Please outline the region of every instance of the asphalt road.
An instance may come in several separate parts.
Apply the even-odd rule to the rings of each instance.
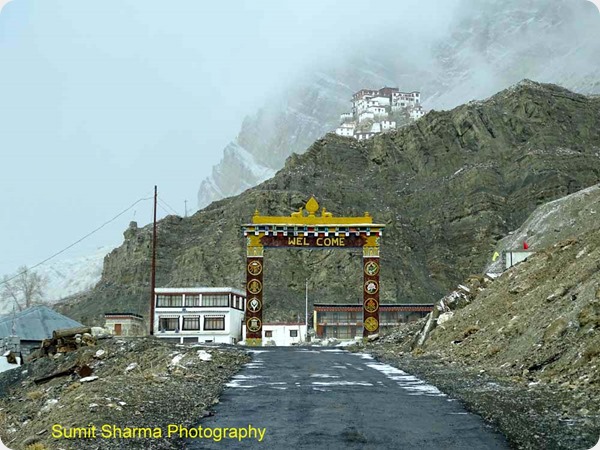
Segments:
[[[253,359],[228,385],[215,409],[216,415],[202,420],[200,425],[206,428],[246,428],[250,426],[266,429],[262,442],[252,438],[241,441],[227,438],[217,442],[206,438],[186,440],[185,449],[213,449],[236,448],[259,449],[411,449],[509,449],[505,439],[490,427],[478,416],[466,412],[458,402],[418,379],[390,366],[376,362],[367,355],[354,354],[338,349],[298,348],[264,348],[254,351]]]

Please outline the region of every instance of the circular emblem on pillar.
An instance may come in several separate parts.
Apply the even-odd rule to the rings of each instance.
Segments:
[[[247,307],[249,311],[256,312],[260,311],[262,307],[262,303],[261,302],[258,298],[254,297],[248,301],[248,303]]]
[[[366,274],[370,276],[374,276],[378,274],[379,272],[379,264],[374,261],[370,261],[365,264],[365,270],[364,268],[365,274]]]
[[[251,275],[255,276],[259,275],[262,271],[262,264],[258,261],[253,261],[248,264],[248,271]]]
[[[261,327],[262,324],[260,319],[255,317],[247,319],[247,329],[251,332],[256,332],[260,331]]]
[[[377,319],[373,317],[369,317],[364,321],[364,326],[367,331],[372,332],[376,331],[378,329],[379,323]]]
[[[365,282],[364,287],[365,292],[371,295],[372,295],[378,292],[379,287],[377,281],[373,280],[369,280]]]
[[[367,312],[372,313],[376,312],[377,311],[379,307],[379,303],[376,299],[372,298],[370,298],[366,300],[364,304],[364,308]]]
[[[249,281],[247,287],[248,287],[248,291],[253,294],[257,294],[261,292],[262,288],[262,283],[258,280],[252,279],[254,280]]]

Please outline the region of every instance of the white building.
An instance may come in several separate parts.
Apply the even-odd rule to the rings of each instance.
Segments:
[[[425,114],[420,104],[420,92],[416,91],[410,92],[400,92],[398,88],[385,87],[377,90],[362,89],[354,94],[352,100],[352,113],[345,113],[340,116],[341,126],[336,129],[335,133],[342,136],[353,137],[358,140],[369,139],[379,133],[395,129],[396,121],[386,119],[390,114],[405,111],[412,120],[417,120]],[[361,124],[367,120],[372,122],[370,129]],[[352,123],[352,128],[348,125]]]
[[[244,291],[228,287],[192,287],[188,288],[155,288],[155,306],[154,335],[159,338],[171,340],[180,343],[199,343],[209,342],[234,344],[243,339],[242,328],[244,320],[246,299]]]
[[[363,132],[357,132],[354,137],[358,140],[364,140],[372,138],[377,133]]]
[[[359,123],[364,121],[367,120],[372,120],[375,118],[375,114],[374,113],[369,111],[367,111],[360,113],[360,115],[358,117],[358,121]]]
[[[270,323],[263,323],[262,330],[263,328],[262,345],[265,346],[289,346],[304,342],[305,342],[307,329],[305,324],[299,323],[275,322]],[[244,334],[245,332],[245,324],[244,326]]]
[[[380,122],[382,131],[386,131],[391,129],[395,129],[396,127],[396,122],[394,121],[384,120]]]
[[[350,137],[354,136],[355,128],[356,127],[355,123],[342,123],[335,131],[337,135],[346,136]]]
[[[526,260],[530,256],[536,252],[526,250],[519,250],[515,251],[503,251],[504,271],[515,265]]]
[[[422,107],[418,106],[413,108],[412,108],[409,114],[411,119],[416,120],[417,120],[425,115],[425,113]]]

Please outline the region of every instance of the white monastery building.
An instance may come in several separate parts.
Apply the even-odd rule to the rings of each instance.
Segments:
[[[154,334],[158,338],[171,340],[180,343],[204,343],[209,342],[234,344],[243,339],[242,329],[244,320],[246,300],[244,291],[228,287],[191,287],[187,288],[155,288],[155,297]]]
[[[351,113],[345,113],[340,116],[341,125],[334,131],[338,135],[355,138],[359,140],[368,139],[379,133],[395,129],[397,124],[389,117],[399,113],[405,113],[412,120],[419,120],[425,113],[421,105],[420,92],[416,91],[408,93],[402,92],[397,88],[385,87],[377,90],[362,89],[353,95]]]

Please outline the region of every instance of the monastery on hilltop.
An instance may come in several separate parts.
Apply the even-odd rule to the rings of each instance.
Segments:
[[[353,95],[351,113],[345,113],[340,116],[341,124],[335,131],[337,135],[353,137],[359,140],[368,139],[377,134],[391,129],[395,129],[399,120],[406,123],[412,120],[417,120],[425,114],[420,102],[420,92],[415,91],[408,93],[400,92],[398,88],[383,87],[379,90],[362,89]]]

